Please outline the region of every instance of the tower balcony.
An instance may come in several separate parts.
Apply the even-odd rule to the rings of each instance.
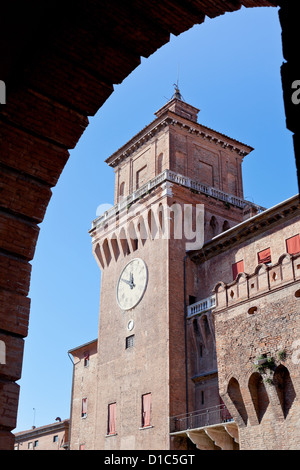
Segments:
[[[239,438],[238,427],[231,416],[224,404],[213,407],[175,416],[170,418],[170,435],[175,438],[187,436],[196,446],[200,450],[239,450]]]
[[[197,315],[212,309],[216,307],[216,297],[217,296],[213,295],[211,296],[206,298],[188,306],[187,309],[187,315],[189,318],[195,315]]]
[[[225,203],[238,207],[244,210],[250,207],[257,213],[264,211],[265,208],[233,195],[224,192],[216,188],[200,183],[200,182],[167,169],[124,198],[118,203],[113,206],[103,214],[96,218],[92,223],[92,229],[106,223],[109,219],[125,209],[130,205],[137,201],[142,197],[147,195],[151,191],[158,186],[166,182],[178,184],[191,190],[222,201]]]

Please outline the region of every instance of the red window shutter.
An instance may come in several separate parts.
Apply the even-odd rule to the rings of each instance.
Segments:
[[[243,260],[240,261],[233,264],[232,265],[233,280],[235,280],[238,274],[244,272],[244,264]]]
[[[297,235],[292,237],[286,240],[287,252],[292,255],[300,252],[300,238],[299,234]]]
[[[116,403],[112,403],[108,405],[108,432],[107,432],[109,435],[117,433],[116,432]]]
[[[151,393],[149,393],[142,396],[142,427],[150,426],[151,424]]]
[[[82,401],[82,417],[86,416],[87,412],[87,398],[83,398]]]
[[[271,253],[270,248],[266,248],[268,249],[262,250],[262,251],[258,253],[258,262],[259,264],[263,264],[270,263],[271,261]]]

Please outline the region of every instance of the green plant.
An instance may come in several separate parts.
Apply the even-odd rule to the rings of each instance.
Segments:
[[[260,355],[256,360],[254,365],[257,372],[264,374],[269,370],[273,370],[275,366],[275,361],[273,357],[268,357],[265,355]]]
[[[273,384],[273,380],[269,377],[265,379],[264,382],[271,385]]]
[[[279,361],[283,361],[285,360],[287,355],[286,350],[282,350],[277,353],[278,359]]]

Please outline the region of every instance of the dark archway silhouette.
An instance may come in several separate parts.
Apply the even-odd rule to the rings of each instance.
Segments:
[[[248,421],[248,416],[247,412],[241,392],[239,382],[233,377],[229,380],[227,391],[229,396],[237,411],[244,424],[246,425]]]
[[[289,27],[289,22],[295,23],[298,16],[290,2],[265,0],[233,0],[229,2],[221,2],[181,0],[159,3],[159,7],[148,0],[124,2],[113,1],[109,2],[88,0],[84,2],[74,1],[69,4],[55,1],[49,3],[32,0],[17,6],[8,2],[1,7],[1,14],[4,19],[1,29],[0,46],[1,54],[0,79],[5,81],[7,105],[0,107],[0,142],[1,170],[4,175],[1,196],[1,239],[0,246],[1,328],[7,338],[6,347],[16,350],[14,364],[6,364],[1,367],[0,376],[3,387],[0,414],[0,449],[11,449],[14,439],[10,431],[15,428],[18,404],[19,387],[16,383],[21,374],[24,340],[28,333],[30,302],[28,295],[31,271],[30,261],[33,259],[39,232],[39,225],[43,220],[51,195],[51,190],[56,184],[69,157],[69,150],[75,147],[80,137],[88,125],[88,116],[93,116],[103,104],[113,91],[113,85],[120,83],[139,65],[141,56],[147,57],[169,41],[170,34],[178,35],[195,25],[203,22],[206,15],[212,18],[230,11],[235,11],[244,6],[281,6],[280,19],[283,31],[283,51],[286,62],[282,67],[283,90],[288,128],[294,135],[295,154],[299,154],[298,119],[298,109],[291,101],[292,83],[298,78],[296,73],[298,60],[297,51],[293,52],[293,35],[297,28]]]
[[[261,422],[266,411],[269,405],[269,400],[268,396],[263,380],[261,376],[258,372],[254,372],[250,377],[248,385],[250,393],[258,421]]]
[[[281,364],[275,369],[273,380],[276,390],[282,409],[283,414],[285,418],[286,418],[291,408],[296,397],[296,394],[291,377],[287,368]]]

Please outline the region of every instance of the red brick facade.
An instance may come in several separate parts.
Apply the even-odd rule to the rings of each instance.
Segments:
[[[73,392],[71,448],[104,449],[186,449],[194,444],[200,449],[216,449],[297,448],[297,394],[298,382],[297,365],[292,362],[297,350],[299,327],[297,320],[297,287],[300,277],[298,253],[288,254],[286,240],[300,233],[298,196],[268,210],[243,200],[241,169],[242,160],[252,148],[197,123],[198,110],[175,97],[158,112],[154,121],[107,160],[116,172],[115,206],[93,222],[91,232],[94,255],[102,271],[98,345],[93,351],[93,374],[79,362],[75,369]],[[133,262],[140,258],[146,266],[145,284],[139,298],[130,307],[122,306],[122,297],[118,299],[119,286],[127,302],[139,283],[140,268],[136,273]],[[266,380],[256,363],[259,358],[264,363],[274,362]],[[214,422],[202,423],[204,413],[219,415]],[[87,399],[87,413],[79,418],[82,404]],[[194,240],[187,229],[187,221],[193,226]],[[259,254],[263,253],[266,261],[259,264]],[[199,220],[195,220],[196,207],[204,209],[198,213]],[[203,248],[198,234],[204,230]],[[127,275],[122,279],[123,268],[129,269]],[[194,219],[188,219],[188,210],[192,211]],[[278,423],[277,431],[270,429]],[[207,424],[215,425],[207,430]]]
[[[6,84],[6,105],[1,105],[0,121],[1,170],[5,184],[0,226],[2,243],[0,267],[1,297],[1,326],[7,335],[26,337],[29,315],[28,287],[30,279],[30,262],[34,254],[39,229],[37,224],[42,221],[50,197],[49,188],[55,185],[69,156],[68,149],[74,147],[88,123],[87,116],[94,115],[111,93],[115,83],[120,83],[140,62],[140,56],[147,57],[169,40],[170,34],[178,35],[196,24],[202,23],[206,16],[213,18],[230,11],[235,11],[243,7],[276,6],[280,5],[279,16],[282,27],[283,53],[285,61],[281,68],[287,127],[293,134],[295,153],[299,154],[299,106],[295,106],[291,98],[294,82],[298,77],[298,58],[296,49],[292,47],[298,40],[296,3],[261,0],[243,0],[232,2],[203,1],[192,5],[184,0],[177,3],[174,10],[174,2],[168,1],[158,10],[150,0],[142,0],[135,5],[117,6],[113,10],[90,0],[83,5],[72,4],[72,9],[60,5],[60,15],[57,15],[57,3],[41,4],[37,7],[36,2],[28,2],[16,10],[8,2],[1,11],[6,22],[1,29],[0,45],[3,50],[0,77]],[[10,431],[2,422],[0,448],[6,449],[11,438]],[[13,377],[7,366],[1,364],[1,382],[16,382],[20,377]],[[41,189],[36,207],[31,206],[32,194],[37,194],[37,186]],[[11,265],[7,276],[1,277],[3,265]],[[12,260],[23,268],[13,274]],[[17,182],[12,193],[7,184],[8,180]],[[24,198],[29,200],[28,209],[20,198],[20,187]],[[18,314],[21,312],[21,330],[16,332],[19,324]],[[210,179],[210,171],[207,167],[206,177]],[[22,363],[22,355],[17,360]],[[15,233],[16,240],[10,234]]]

